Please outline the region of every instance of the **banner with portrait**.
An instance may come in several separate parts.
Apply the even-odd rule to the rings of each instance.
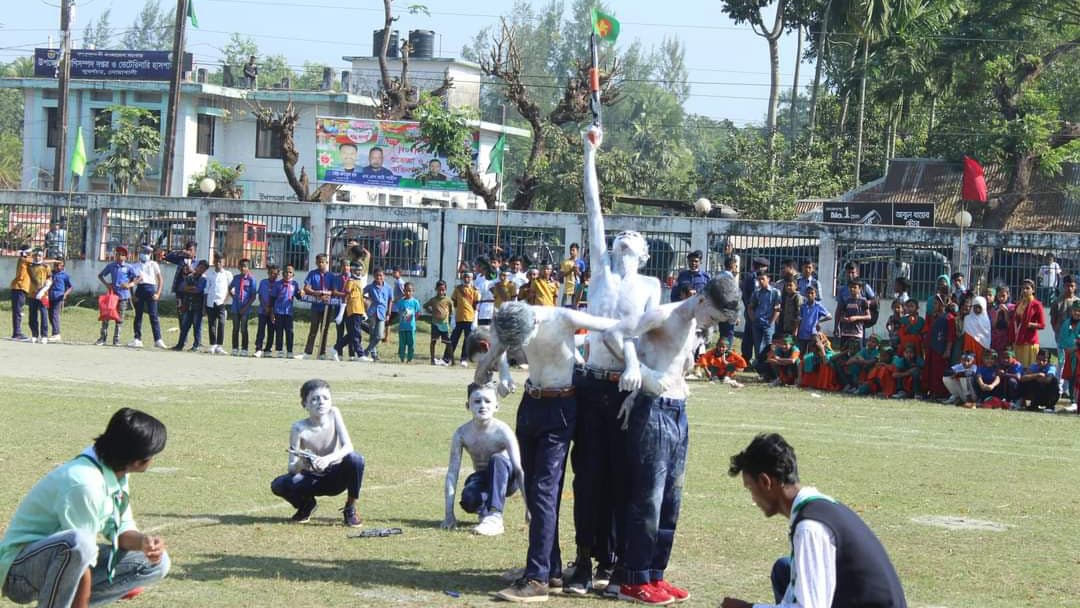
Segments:
[[[467,182],[450,168],[446,159],[426,151],[419,123],[415,122],[331,117],[317,117],[316,134],[317,178],[319,182],[366,186],[434,190],[468,190]],[[477,155],[478,137],[473,137],[474,161]]]

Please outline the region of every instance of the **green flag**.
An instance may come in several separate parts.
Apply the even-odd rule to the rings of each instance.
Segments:
[[[505,134],[501,134],[494,146],[489,154],[489,165],[486,172],[500,174],[503,172],[503,160],[505,149]]]
[[[83,135],[81,125],[78,128],[70,161],[70,167],[72,174],[80,176],[84,175],[87,160]]]
[[[191,24],[193,27],[198,28],[198,19],[194,7],[194,0],[189,0],[187,7],[187,17],[190,18]]]
[[[593,31],[599,36],[601,40],[614,43],[619,35],[620,29],[620,25],[617,19],[612,16],[602,12],[595,8],[591,11]]]

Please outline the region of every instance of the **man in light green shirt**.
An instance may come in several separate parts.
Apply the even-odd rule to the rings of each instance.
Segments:
[[[123,407],[113,415],[104,433],[79,456],[50,472],[37,482],[19,505],[0,544],[0,578],[3,596],[19,604],[37,602],[41,607],[98,606],[137,594],[143,586],[161,580],[168,572],[170,563],[162,538],[139,533],[133,520],[128,493],[128,473],[146,472],[153,457],[165,449],[166,428],[159,420],[138,410]],[[97,539],[99,533],[111,544],[98,546]]]

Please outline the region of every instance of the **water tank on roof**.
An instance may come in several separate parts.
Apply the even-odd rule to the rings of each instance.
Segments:
[[[399,30],[391,30],[389,44],[386,57],[398,57],[400,48],[399,41]],[[373,44],[372,57],[379,57],[383,42],[383,29],[378,29],[373,31]]]
[[[421,59],[431,59],[434,57],[435,33],[433,30],[413,30],[409,32],[410,56]]]

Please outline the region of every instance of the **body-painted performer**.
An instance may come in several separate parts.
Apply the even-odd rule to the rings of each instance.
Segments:
[[[522,348],[529,365],[523,398],[518,410],[515,432],[521,449],[527,508],[531,516],[528,553],[524,575],[510,587],[499,592],[496,597],[507,601],[520,602],[541,601],[549,595],[549,584],[562,578],[561,557],[558,539],[558,518],[565,461],[576,424],[577,406],[573,381],[575,356],[574,333],[580,329],[601,332],[615,325],[616,320],[599,318],[568,308],[528,305],[522,302],[507,302],[494,314],[489,348],[478,363],[473,381],[478,384],[487,384],[497,367],[499,372],[498,394],[503,397],[517,388],[510,374],[507,352]]]

